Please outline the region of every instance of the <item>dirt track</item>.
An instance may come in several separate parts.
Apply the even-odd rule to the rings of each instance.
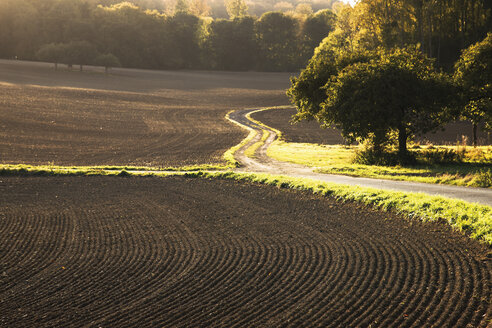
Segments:
[[[453,198],[489,206],[492,206],[492,189],[478,188],[444,185],[370,178],[325,174],[315,172],[311,167],[290,163],[277,161],[267,155],[267,150],[277,137],[276,132],[270,128],[265,126],[260,126],[248,118],[248,113],[255,117],[255,109],[245,109],[236,111],[230,114],[230,120],[244,127],[247,127],[256,131],[255,137],[242,147],[236,151],[234,155],[236,160],[243,165],[236,171],[255,172],[260,172],[330,182],[348,185],[353,185],[373,188],[407,192],[416,192],[443,196],[449,198]],[[263,134],[263,130],[269,131],[269,136],[260,147],[256,150],[254,158],[247,157],[245,151],[260,140]]]
[[[223,162],[222,155],[229,148],[240,142],[246,134],[223,118],[232,109],[256,106],[270,106],[288,102],[284,90],[288,85],[289,74],[271,73],[242,73],[132,70],[116,69],[109,77],[91,67],[85,72],[54,71],[51,65],[46,64],[0,60],[0,163],[19,164],[96,165],[133,165],[172,166]]]
[[[0,327],[90,326],[95,327],[145,326],[178,327],[220,326],[228,327],[277,326],[367,327],[372,323],[374,327],[485,327],[492,314],[490,303],[491,261],[486,256],[487,250],[441,224],[420,224],[351,204],[342,204],[305,193],[224,181],[193,180],[182,178],[124,178],[92,177],[24,178],[0,177]]]

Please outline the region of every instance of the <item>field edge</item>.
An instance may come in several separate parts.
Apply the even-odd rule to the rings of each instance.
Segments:
[[[342,202],[355,202],[370,206],[376,209],[399,214],[409,219],[417,219],[424,222],[435,221],[444,221],[453,228],[473,239],[492,247],[492,207],[439,196],[432,196],[421,193],[413,193],[381,190],[373,188],[345,185],[302,178],[298,178],[260,173],[239,173],[229,171],[225,172],[185,172],[183,176],[193,178],[227,179],[258,184],[267,185],[296,190],[307,191],[324,196],[333,197]]]

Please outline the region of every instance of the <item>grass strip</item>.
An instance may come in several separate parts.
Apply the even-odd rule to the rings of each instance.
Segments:
[[[275,132],[277,136],[277,140],[283,140],[283,135],[281,131],[267,125],[251,117],[253,116],[250,115],[260,112],[273,109],[283,109],[294,108],[291,106],[278,106],[276,107],[272,107],[264,108],[251,112],[246,115],[246,118],[260,126],[265,127],[263,128],[269,129]]]
[[[165,172],[187,172],[213,170],[224,170],[230,168],[227,166],[209,164],[193,166],[175,167],[160,168],[152,167],[113,166],[67,166],[45,165],[35,165],[19,164],[15,165],[7,164],[0,164],[0,176],[15,175],[90,175],[94,174],[101,175],[114,175],[123,172],[154,172],[158,173]]]
[[[227,113],[225,118],[229,121],[236,125],[244,129],[250,130],[248,136],[235,146],[231,148],[224,153],[223,157],[226,162],[228,162],[230,167],[239,167],[240,163],[235,159],[234,154],[241,148],[247,144],[256,136],[256,132],[255,130],[251,128],[238,123],[230,119],[230,114],[234,112],[236,110],[234,110]]]
[[[276,186],[280,188],[287,188],[312,192],[316,194],[333,197],[341,201],[353,201],[372,206],[380,210],[395,212],[412,219],[419,219],[423,221],[430,221],[443,220],[456,229],[465,233],[471,238],[492,246],[492,207],[472,203],[419,193],[409,193],[380,190],[372,188],[344,185],[301,178],[296,178],[266,174],[244,173],[237,173],[229,171],[219,172],[190,171],[186,172],[170,171],[166,172],[150,171],[105,170],[86,167],[59,167],[57,168],[20,166],[15,168],[0,167],[0,176],[118,176],[122,177],[135,176],[158,176],[162,177],[180,175],[193,178],[228,179],[239,181]]]
[[[262,130],[262,136],[261,140],[257,142],[247,149],[244,153],[247,157],[254,158],[255,156],[256,151],[263,145],[268,138],[270,134],[270,132],[266,130]]]
[[[268,185],[299,190],[310,191],[316,194],[333,197],[344,202],[349,201],[357,202],[371,206],[380,210],[395,212],[411,219],[418,219],[424,221],[444,220],[451,226],[472,238],[492,247],[492,207],[436,196],[419,193],[410,193],[380,190],[372,188],[344,185],[301,178],[295,178],[265,174],[225,172],[190,172],[183,175],[187,177],[214,178],[228,179]]]
[[[290,143],[276,140],[267,150],[268,156],[279,161],[295,163],[315,168],[318,173],[333,174],[394,180],[475,187],[492,188],[492,168],[491,164],[492,156],[492,147],[488,146],[477,147],[476,149],[471,148],[466,152],[467,162],[446,164],[403,166],[384,166],[357,164],[353,163],[358,146],[322,145],[302,143]],[[449,146],[434,146],[438,150],[453,149]],[[413,151],[425,151],[425,148]],[[474,158],[477,153],[481,155]]]

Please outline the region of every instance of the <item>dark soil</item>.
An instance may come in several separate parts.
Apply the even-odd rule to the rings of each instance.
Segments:
[[[336,144],[344,144],[344,140],[341,135],[340,131],[335,129],[326,129],[320,128],[320,124],[316,120],[308,121],[301,121],[294,124],[291,123],[292,116],[297,112],[296,109],[272,109],[270,110],[262,111],[252,114],[251,117],[261,122],[282,132],[282,136],[286,141],[300,143],[304,143],[327,144],[331,145]]]
[[[223,162],[222,155],[226,150],[240,142],[248,133],[224,119],[227,112],[234,109],[256,106],[269,106],[288,103],[284,91],[288,84],[289,73],[245,73],[170,71],[156,71],[116,69],[108,76],[90,67],[83,72],[62,70],[56,71],[48,64],[0,60],[0,163],[17,164],[96,165],[149,165],[161,167]]]
[[[258,112],[252,115],[253,118],[281,131],[285,139],[290,142],[326,144],[332,145],[337,144],[344,144],[344,141],[339,130],[329,128],[325,129],[320,128],[320,124],[316,121],[302,121],[295,124],[290,123],[292,116],[297,112],[296,109],[274,109],[266,111]],[[417,136],[415,140],[425,143],[431,143],[437,145],[447,145],[466,142],[468,145],[472,145],[472,125],[468,122],[457,122],[450,123],[445,126],[444,130],[426,134],[422,136]],[[478,138],[479,145],[488,145],[492,144],[492,136],[479,127]]]
[[[341,204],[332,199],[266,186],[256,186],[226,181],[178,178],[58,177],[0,177],[0,327],[149,327],[198,327],[211,326],[234,327],[315,327],[486,327],[491,317],[491,262],[486,249],[442,224],[434,223],[423,224],[352,204]]]

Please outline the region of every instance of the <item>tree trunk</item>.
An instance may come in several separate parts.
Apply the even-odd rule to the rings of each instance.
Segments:
[[[399,152],[399,156],[402,160],[403,159],[406,157],[407,153],[407,140],[408,136],[407,134],[406,127],[402,124],[401,124],[398,129],[398,134]]]
[[[422,0],[418,0],[416,4],[416,12],[417,28],[417,32],[418,34],[417,39],[421,46],[424,47],[425,40],[424,39],[424,32],[423,11],[423,2]]]
[[[59,70],[58,69],[58,63],[56,62],[54,63],[55,67],[55,71]]]
[[[109,71],[109,67],[106,66],[105,69],[105,74],[108,75]]]
[[[476,147],[477,145],[477,129],[478,127],[477,123],[473,123],[473,146]]]
[[[80,65],[80,70],[82,73],[83,69],[83,65]]]

